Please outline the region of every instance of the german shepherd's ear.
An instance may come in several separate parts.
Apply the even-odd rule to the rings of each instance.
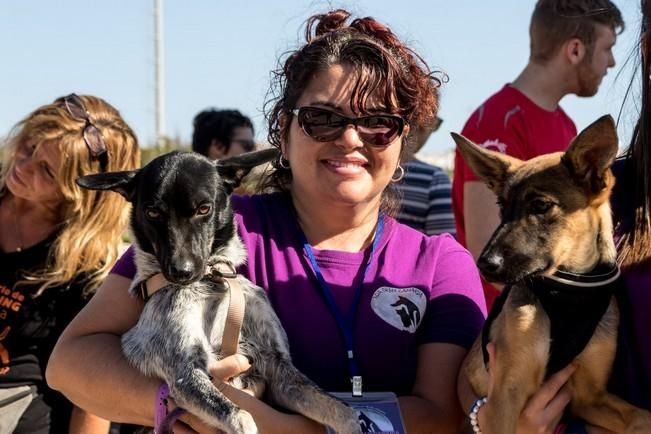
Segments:
[[[277,159],[280,154],[277,148],[270,148],[257,151],[249,152],[225,159],[215,161],[215,165],[218,172],[224,181],[226,187],[232,191],[239,186],[243,178],[249,173],[251,169],[257,166]]]
[[[615,122],[610,115],[605,115],[584,129],[572,142],[563,156],[562,161],[576,180],[582,183],[593,193],[598,193],[606,187],[606,172],[614,161],[618,152],[618,140]]]
[[[83,188],[93,190],[109,190],[114,191],[124,196],[127,200],[131,202],[135,191],[135,184],[134,179],[139,170],[135,170],[133,171],[128,171],[100,173],[83,176],[76,179],[76,183]]]
[[[516,158],[480,147],[461,135],[452,132],[451,134],[457,145],[457,148],[466,162],[477,176],[499,197],[509,174],[522,162]]]

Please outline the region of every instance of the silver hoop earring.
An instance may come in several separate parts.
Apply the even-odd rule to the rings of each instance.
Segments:
[[[398,165],[397,169],[400,173],[398,177],[393,177],[391,178],[391,182],[395,182],[394,183],[401,181],[404,178],[405,172],[404,168],[400,165]],[[393,175],[395,176],[395,174]]]
[[[290,169],[289,161],[281,154],[278,159],[278,163],[277,163],[279,167],[286,170]]]

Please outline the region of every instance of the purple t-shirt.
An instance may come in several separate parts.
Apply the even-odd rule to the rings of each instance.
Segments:
[[[479,333],[485,317],[486,308],[478,272],[471,255],[449,235],[428,237],[386,216],[384,228],[363,283],[359,306],[356,313],[353,333],[355,356],[361,371],[365,390],[391,390],[398,394],[410,393],[415,379],[418,346],[424,343],[443,342],[469,348]],[[287,333],[293,362],[305,374],[326,390],[350,390],[349,375],[344,341],[337,323],[328,306],[303,248],[302,236],[288,195],[277,194],[232,198],[238,230],[248,252],[248,261],[239,271],[256,284],[266,289],[271,302]],[[369,250],[355,253],[314,249],[315,258],[341,312],[346,315],[363,277]],[[132,278],[135,272],[132,253],[126,253],[112,271]]]

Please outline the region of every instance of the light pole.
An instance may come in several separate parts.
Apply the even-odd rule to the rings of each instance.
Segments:
[[[165,139],[165,111],[164,88],[163,44],[162,13],[162,0],[154,0],[154,48],[155,70],[154,99],[155,97],[155,122],[156,144],[159,148],[163,147]]]

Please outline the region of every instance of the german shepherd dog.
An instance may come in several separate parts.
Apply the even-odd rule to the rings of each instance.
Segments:
[[[179,406],[198,416],[208,424],[229,433],[257,434],[258,430],[251,415],[228,400],[212,382],[208,370],[209,365],[219,359],[229,299],[226,285],[218,279],[206,279],[205,275],[216,264],[225,263],[235,268],[245,262],[246,252],[236,233],[230,195],[250,169],[277,157],[276,150],[263,150],[215,162],[195,153],[174,152],[160,156],[139,170],[89,175],[76,180],[82,188],[117,191],[133,204],[130,224],[135,240],[136,277],[131,289],[132,294],[138,295],[139,283],[161,272],[167,282],[145,304],[138,323],[122,337],[122,349],[130,363],[145,375],[161,378],[169,385],[171,395]],[[257,388],[264,383],[266,395],[273,403],[329,426],[341,433],[361,433],[355,410],[324,392],[292,365],[286,335],[263,289],[241,276],[236,276],[245,297],[245,310],[239,342],[240,352],[252,361],[252,368],[234,381],[241,387]],[[163,429],[171,432],[169,417]]]
[[[494,342],[497,348],[492,375],[494,388],[489,398],[491,404],[486,410],[484,432],[494,434],[515,434],[517,420],[527,401],[539,388],[545,379],[574,360],[578,367],[568,382],[571,399],[569,406],[571,413],[591,424],[619,433],[651,433],[651,413],[637,408],[607,392],[606,388],[615,355],[619,314],[614,297],[619,271],[617,267],[609,196],[615,181],[610,169],[618,150],[618,141],[614,122],[610,116],[604,116],[585,129],[570,145],[567,151],[545,155],[524,161],[479,147],[460,135],[452,134],[459,150],[467,163],[497,196],[501,214],[501,222],[482,252],[477,263],[482,274],[489,280],[508,284],[500,301],[492,310],[482,333],[466,357],[462,369],[478,396],[487,396],[488,382],[486,342]]]

